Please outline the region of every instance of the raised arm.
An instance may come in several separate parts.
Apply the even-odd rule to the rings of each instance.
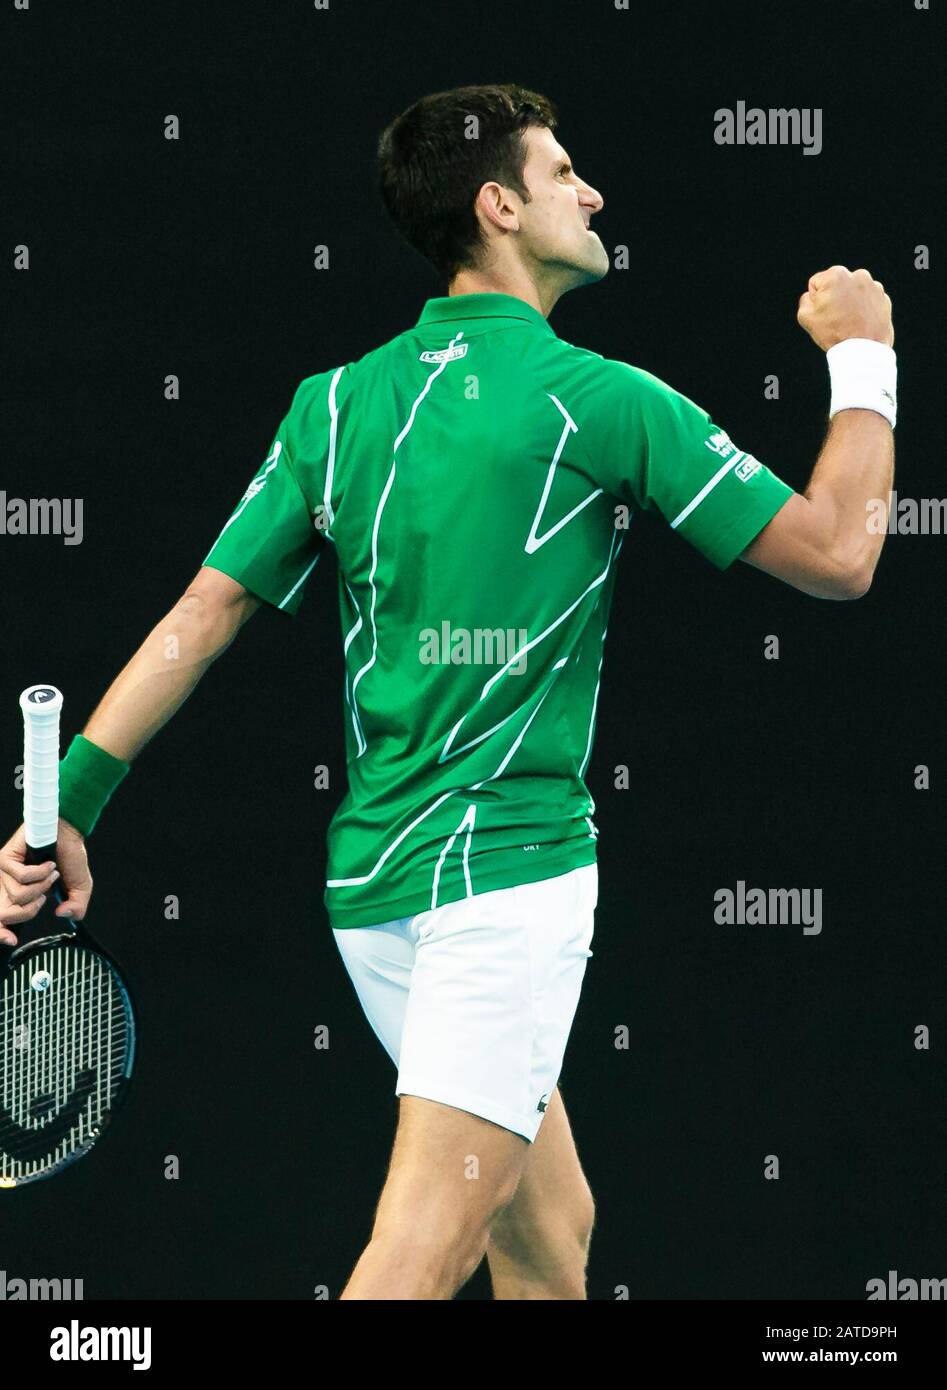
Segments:
[[[879,498],[887,508],[893,480],[894,458],[893,426],[895,386],[891,300],[867,270],[835,266],[812,277],[799,303],[797,319],[828,357],[832,380],[833,416],[820,456],[804,493],[791,496],[739,558],[813,596],[834,599],[854,599],[868,590],[884,543],[886,528],[868,529],[869,502]],[[854,403],[874,401],[886,414]]]

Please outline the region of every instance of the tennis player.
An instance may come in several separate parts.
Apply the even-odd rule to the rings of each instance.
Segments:
[[[810,277],[796,316],[829,360],[831,424],[807,488],[799,495],[689,399],[644,370],[562,341],[548,319],[562,294],[605,277],[610,259],[592,223],[604,199],[572,166],[550,100],[514,85],[468,87],[424,97],[392,122],[379,141],[383,201],[402,234],[435,265],[449,292],[426,302],[416,324],[361,358],[303,379],[262,463],[186,591],[114,681],[62,763],[62,821],[57,860],[70,895],[62,910],[83,918],[92,888],[84,841],[133,759],[175,711],[261,603],[293,616],[325,547],[336,549],[344,656],[348,791],[330,824],[325,907],[339,950],[371,1026],[396,1065],[400,1123],[369,1241],[340,1297],[359,1300],[450,1299],[487,1255],[496,1299],[583,1300],[594,1209],[557,1083],[589,955],[597,896],[595,805],[586,785],[609,608],[630,513],[651,511],[721,571],[738,558],[815,597],[854,600],[869,588],[884,538],[866,529],[866,503],[892,487],[896,378],[890,298],[867,271],[834,266]],[[22,827],[0,856],[2,936],[33,915],[51,885],[50,866],[24,868]],[[164,639],[172,632],[180,644],[172,661]]]

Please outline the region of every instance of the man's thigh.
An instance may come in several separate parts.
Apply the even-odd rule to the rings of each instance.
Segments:
[[[592,1194],[580,1162],[564,1103],[558,1086],[551,1095],[542,1127],[527,1154],[514,1197],[497,1215],[491,1227],[491,1242],[512,1256],[526,1260],[532,1257],[538,1244],[554,1243],[558,1226],[570,1233],[591,1224],[594,1211]]]
[[[492,1122],[455,1107],[412,1095],[400,1096],[399,1120],[387,1177],[376,1213],[373,1237],[391,1235],[426,1245],[487,1231],[496,1211],[513,1198],[531,1147],[524,1137]]]

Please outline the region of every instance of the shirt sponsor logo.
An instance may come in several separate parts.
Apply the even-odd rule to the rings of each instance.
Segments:
[[[711,435],[705,441],[705,446],[709,449],[725,458],[730,455],[735,451],[735,447],[726,432],[721,430]]]
[[[748,457],[735,468],[735,474],[740,480],[745,482],[761,470],[761,463],[750,457]]]
[[[467,352],[469,344],[464,343],[443,350],[422,352],[419,357],[420,361],[426,363],[441,363],[464,357]]]

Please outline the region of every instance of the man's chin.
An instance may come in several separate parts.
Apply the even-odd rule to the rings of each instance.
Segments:
[[[610,269],[610,261],[604,246],[596,233],[587,233],[593,245],[589,247],[590,254],[587,258],[585,268],[589,281],[602,280]]]
[[[593,283],[602,280],[608,273],[610,269],[610,262],[608,256],[603,247],[600,246],[600,253],[589,259],[589,263],[584,268],[583,283]]]
[[[571,258],[563,264],[567,269],[567,279],[563,282],[563,291],[600,281],[609,273],[610,261],[602,243],[595,236],[594,243],[583,248],[584,253],[581,257]]]

